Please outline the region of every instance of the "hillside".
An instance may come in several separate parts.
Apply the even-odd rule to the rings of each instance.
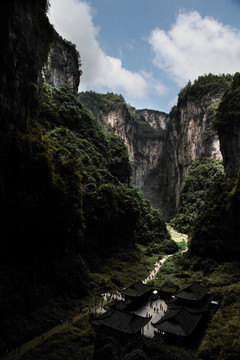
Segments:
[[[80,101],[89,109],[106,131],[112,131],[123,139],[130,155],[133,176],[131,181],[140,187],[146,197],[155,208],[159,209],[166,219],[170,220],[174,214],[179,200],[180,190],[184,177],[188,174],[191,164],[203,156],[221,160],[222,156],[220,149],[219,136],[213,126],[213,121],[217,107],[225,92],[230,86],[232,79],[232,75],[224,75],[218,76],[210,74],[204,76],[200,76],[193,84],[189,82],[179,93],[177,105],[171,109],[170,114],[147,109],[137,110],[126,104],[122,96],[111,93],[105,94],[98,94],[94,92],[80,92],[79,97]]]
[[[127,151],[122,140],[112,134],[106,135],[96,120],[79,101],[75,94],[75,84],[80,80],[72,81],[82,73],[75,67],[80,65],[79,56],[74,47],[68,58],[72,65],[66,63],[67,75],[63,78],[64,70],[60,69],[60,77],[50,77],[51,85],[38,78],[46,61],[52,43],[57,50],[60,43],[64,58],[72,45],[55,34],[45,14],[47,1],[25,3],[10,1],[6,21],[12,37],[4,38],[5,50],[9,56],[2,59],[1,73],[7,72],[8,80],[1,89],[0,164],[1,168],[0,187],[0,226],[1,249],[0,282],[1,286],[0,309],[1,330],[0,334],[1,352],[17,345],[40,332],[41,327],[51,326],[56,320],[56,316],[47,320],[41,309],[59,300],[61,312],[65,303],[76,299],[81,300],[91,293],[89,272],[96,272],[116,254],[138,257],[137,244],[153,244],[158,247],[176,249],[158,212],[153,209],[136,187],[130,185],[131,171]],[[13,45],[16,33],[22,28],[22,38],[18,48],[11,54],[7,52]],[[58,87],[53,84],[60,79],[65,87]],[[26,27],[30,23],[33,31],[28,33]],[[20,64],[18,71],[14,71],[16,61]],[[40,37],[39,28],[45,34],[44,38]],[[111,281],[108,286],[115,286]],[[18,86],[14,87],[13,79]],[[52,60],[53,66],[57,66]]]
[[[180,91],[178,103],[169,114],[147,109],[137,110],[128,105],[120,94],[77,93],[81,72],[81,58],[75,46],[58,35],[50,24],[46,14],[50,3],[46,0],[31,1],[9,0],[2,12],[4,16],[1,35],[0,98],[0,235],[1,243],[0,266],[0,355],[8,355],[8,349],[12,350],[14,360],[18,355],[17,347],[53,328],[67,322],[68,330],[49,339],[41,339],[40,346],[24,355],[24,359],[72,359],[99,360],[98,355],[103,359],[128,360],[188,359],[205,360],[238,360],[240,351],[239,330],[240,180],[240,140],[239,113],[240,75],[205,75]],[[123,343],[119,336],[97,337],[90,324],[97,307],[103,307],[103,298],[144,280],[148,281],[150,295],[154,289],[181,287],[195,280],[207,287],[217,301],[214,313],[208,314],[201,340],[198,344],[183,344],[179,338],[173,343],[144,339],[142,335],[132,342],[131,336]],[[189,233],[189,243],[186,236],[170,229],[176,241],[172,239],[160,214],[146,198],[169,218],[177,208],[174,225]],[[158,275],[155,270],[164,258],[164,265]],[[79,315],[79,320],[73,327],[70,320]],[[107,301],[105,310],[111,309],[113,301]],[[173,255],[167,262],[164,254]],[[132,313],[133,322],[138,318]]]

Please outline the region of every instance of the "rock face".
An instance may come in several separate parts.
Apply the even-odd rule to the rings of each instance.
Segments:
[[[164,206],[167,192],[167,185],[166,152],[166,135],[170,120],[170,116],[163,112],[145,109],[143,110],[136,110],[127,105],[122,97],[114,94],[97,94],[93,92],[79,94],[80,101],[89,109],[107,131],[110,125],[110,131],[114,130],[115,134],[121,137],[125,142],[130,157],[132,168],[132,182],[141,188],[146,198],[152,203],[155,208],[160,208]]]
[[[218,159],[222,159],[222,155],[220,149],[220,144],[218,136],[212,125],[213,118],[214,104],[218,104],[224,94],[219,92],[219,96],[217,96],[210,94],[204,99],[189,100],[183,105],[178,106],[177,113],[171,115],[171,125],[168,131],[166,141],[167,153],[168,189],[169,196],[168,202],[176,207],[182,182],[184,178],[188,173],[190,167],[193,161],[197,160],[199,157],[204,156],[210,157]]]
[[[48,52],[53,30],[45,14],[46,3],[42,0],[41,5],[36,5],[36,2],[10,0],[7,2],[1,2],[0,9],[2,15],[2,19],[1,46],[0,73],[0,127],[2,131],[12,132],[18,129],[23,130],[27,127],[28,118],[37,106],[36,100],[37,96],[33,96],[38,92],[38,83],[42,67],[47,57]]]
[[[78,88],[80,80],[80,57],[78,52],[75,47],[72,43],[68,41],[63,39],[58,33],[54,32],[53,42],[52,42],[50,51],[48,56],[48,60],[46,64],[43,68],[43,79],[52,85],[59,87],[64,86],[68,86],[76,96],[78,92]]]
[[[137,137],[135,141],[135,146],[133,166],[133,183],[141,188],[145,196],[152,204],[156,208],[164,208],[167,180],[167,175],[165,163],[166,161],[166,141],[167,127],[169,126],[170,116],[165,113],[157,111],[144,109],[145,110],[136,110],[135,114],[138,125],[138,130]]]
[[[43,74],[45,79],[56,86],[68,85],[71,90],[76,94],[78,89],[80,72],[79,67],[80,63],[79,59],[79,55],[74,45],[64,40],[55,32],[48,19],[45,13],[47,5],[47,1],[41,1],[41,4],[35,1],[28,1],[8,0],[10,1],[1,3],[0,8],[1,13],[4,14],[1,38],[2,55],[0,61],[0,130],[11,133],[17,130],[24,131],[28,126],[29,119],[33,117],[38,107],[38,94],[42,81],[42,69],[44,69]]]
[[[107,96],[89,92],[87,102],[85,96],[80,94],[80,100],[86,105],[105,127],[110,126],[119,137],[123,138],[128,149],[132,164],[132,182],[141,188],[145,196],[155,208],[161,209],[170,216],[172,211],[176,208],[183,178],[187,175],[192,162],[201,157],[205,156],[222,159],[218,134],[213,128],[213,121],[216,109],[230,83],[231,80],[210,75],[202,78],[193,85],[188,85],[180,94],[177,106],[173,108],[170,114],[147,109],[139,110],[131,108],[123,101],[117,101],[117,95],[115,95],[116,106],[112,103],[110,108],[104,105]]]

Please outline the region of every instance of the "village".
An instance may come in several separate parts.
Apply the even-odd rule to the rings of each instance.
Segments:
[[[98,316],[91,322],[97,334],[102,334],[114,336],[123,341],[130,338],[134,340],[139,336],[156,340],[177,342],[191,343],[193,339],[199,338],[206,327],[207,322],[218,306],[218,302],[208,293],[208,289],[195,281],[179,289],[177,286],[168,286],[154,287],[146,284],[148,281],[152,280],[159,270],[162,264],[169,256],[168,254],[165,258],[155,264],[156,266],[147,279],[135,283],[126,288],[119,291],[114,294],[103,294],[105,301],[115,300],[108,311],[98,308]]]
[[[180,338],[190,340],[200,332],[202,328],[218,305],[218,304],[208,292],[208,289],[202,286],[197,282],[193,282],[189,285],[180,289],[170,286],[163,286],[160,288],[154,288],[139,281],[120,292],[121,296],[117,297],[122,299],[114,302],[110,310],[104,312],[93,320],[92,324],[98,334],[104,334],[114,336],[123,340],[130,337],[135,338],[139,335],[153,339],[162,338],[175,340]]]

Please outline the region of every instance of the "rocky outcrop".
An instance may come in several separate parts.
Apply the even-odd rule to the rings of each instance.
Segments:
[[[168,179],[168,191],[169,195],[168,202],[174,207],[176,206],[179,196],[181,185],[184,178],[187,175],[192,162],[198,159],[202,156],[213,157],[211,158],[222,159],[222,155],[220,149],[220,145],[219,138],[216,131],[213,128],[213,114],[215,107],[219,102],[223,96],[223,92],[220,92],[217,96],[210,93],[205,98],[192,100],[188,100],[185,104],[178,106],[175,113],[172,111],[171,124],[168,130],[166,141],[168,165],[167,163]]]
[[[187,175],[192,162],[203,156],[222,159],[218,134],[213,127],[213,121],[217,107],[229,85],[228,80],[209,75],[201,78],[193,85],[188,84],[186,88],[180,93],[177,106],[173,108],[170,114],[147,109],[137,110],[130,107],[116,95],[102,95],[94,93],[80,94],[80,99],[99,120],[102,125],[107,129],[107,124],[119,136],[123,138],[128,149],[132,165],[132,182],[141,188],[146,198],[151,201],[154,207],[160,209],[172,216],[172,212],[176,207],[183,179]]]
[[[81,73],[80,70],[80,57],[75,45],[68,41],[63,39],[58,33],[54,32],[54,36],[53,39],[48,57],[48,61],[43,68],[43,79],[52,85],[57,87],[66,86],[77,96]]]
[[[166,201],[168,184],[167,180],[166,157],[166,138],[167,130],[170,120],[170,116],[163,112],[145,109],[141,110],[137,110],[127,105],[122,97],[114,94],[99,94],[92,92],[87,92],[79,94],[80,101],[86,106],[99,121],[106,131],[110,131],[114,130],[115,134],[122,138],[125,142],[130,157],[132,168],[132,183],[140,187],[146,197],[152,204],[156,208],[164,207]]]

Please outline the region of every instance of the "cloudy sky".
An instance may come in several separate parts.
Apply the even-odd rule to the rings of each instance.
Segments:
[[[127,102],[138,109],[147,108],[169,112],[172,106],[176,104],[179,91],[187,84],[188,80],[194,81],[198,76],[210,73],[217,74],[228,73],[232,74],[240,70],[240,0],[69,0],[50,0],[51,6],[49,16],[51,22],[62,37],[76,44],[81,56],[83,75],[82,73],[79,91],[91,90],[103,93],[110,92],[122,94]]]

